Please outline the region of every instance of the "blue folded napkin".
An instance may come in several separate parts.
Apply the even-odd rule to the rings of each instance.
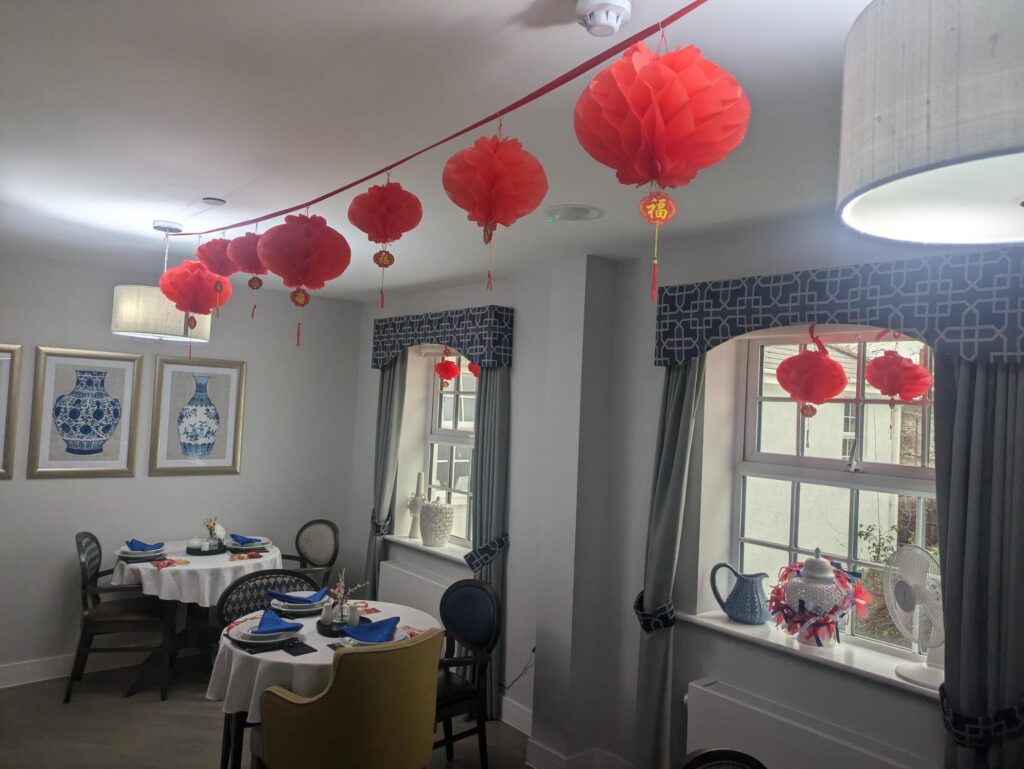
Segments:
[[[317,603],[325,597],[328,591],[326,587],[309,596],[301,596],[290,593],[273,590],[268,589],[267,593],[270,598],[276,599],[284,603],[305,603],[312,604]]]
[[[365,643],[380,643],[392,641],[399,621],[398,616],[374,622],[341,628],[341,635],[346,636]]]
[[[148,544],[137,539],[133,538],[125,541],[125,544],[130,551],[137,552],[144,552],[157,550],[163,547],[165,543],[161,542],[153,544]]]
[[[261,537],[250,537],[235,533],[231,533],[230,536],[233,541],[239,544],[253,544],[261,541]]]
[[[265,609],[260,621],[258,627],[249,632],[253,634],[269,634],[300,630],[303,626],[299,623],[285,621],[272,610]]]

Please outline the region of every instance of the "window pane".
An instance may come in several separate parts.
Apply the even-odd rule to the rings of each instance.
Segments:
[[[872,342],[866,343],[866,360],[869,361],[883,354],[888,350],[895,350],[901,355],[908,358],[919,364],[926,363],[924,343],[912,340],[890,341]],[[865,381],[864,389],[865,397],[870,398],[888,398]]]
[[[883,570],[878,568],[858,565],[855,570],[861,573],[863,585],[873,597],[873,601],[868,606],[868,614],[863,618],[853,617],[853,632],[857,635],[893,644],[905,648],[911,648],[911,644],[895,626],[886,607],[883,586]],[[853,610],[851,614],[857,614]]]
[[[766,573],[770,576],[762,582],[767,594],[770,587],[778,582],[780,570],[790,562],[788,550],[771,548],[753,544],[743,543],[741,557],[741,573],[747,574]]]
[[[797,539],[797,546],[802,549],[812,550],[819,548],[826,554],[833,556],[846,556],[848,549],[850,501],[850,489],[810,484],[799,484],[799,513]]]
[[[760,402],[757,448],[758,452],[791,455],[796,455],[797,404],[792,401],[785,402]]]
[[[803,420],[804,440],[804,456],[845,460],[844,449],[848,451],[852,444],[851,439],[855,437],[856,412],[854,404],[847,404],[831,402],[816,406],[817,412],[813,417]],[[853,432],[846,432],[851,420],[847,419],[848,406],[853,406]]]
[[[463,392],[475,392],[476,390],[477,378],[471,373],[467,371],[464,371],[460,376],[460,390]],[[468,361],[463,362],[468,366]]]
[[[458,399],[459,409],[458,425],[457,429],[461,431],[473,431],[475,428],[475,411],[476,397],[472,395],[460,395]]]
[[[925,413],[927,417],[928,427],[928,433],[927,438],[928,442],[927,467],[935,469],[935,423],[934,408],[928,405],[925,409]]]
[[[858,512],[858,559],[882,563],[890,556],[899,545],[916,542],[916,532],[918,497],[914,496],[870,491],[861,491],[859,495]]]
[[[431,458],[429,484],[433,486],[437,486],[448,488],[450,483],[451,454],[451,446],[446,444],[431,443]]]
[[[438,422],[437,426],[442,429],[446,429],[455,430],[455,402],[456,396],[452,394],[443,394],[439,396],[440,398],[440,407],[438,410]]]
[[[779,386],[776,376],[776,370],[779,363],[786,358],[799,353],[799,345],[766,345],[761,348],[761,396],[774,396],[789,397],[787,393]]]
[[[452,488],[456,490],[468,492],[470,488],[469,484],[471,468],[472,448],[465,446],[454,446],[454,453],[453,481]]]
[[[923,463],[924,440],[923,425],[923,410],[922,406],[897,403],[893,410],[886,404],[865,404],[865,428],[863,461],[920,467]]]
[[[792,482],[752,477],[745,477],[744,483],[743,537],[778,543],[784,546],[788,545],[789,540]]]
[[[938,546],[939,548],[936,499],[923,499],[924,507],[924,542],[922,546],[938,558]]]
[[[452,492],[449,496],[454,513],[453,536],[468,540],[470,536],[469,524],[470,520],[469,510],[470,502],[468,495],[455,492]]]

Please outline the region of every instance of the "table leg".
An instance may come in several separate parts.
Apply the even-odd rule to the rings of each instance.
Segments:
[[[177,601],[162,601],[161,604],[163,619],[162,635],[163,637],[161,646],[151,652],[141,664],[124,692],[125,697],[133,696],[139,691],[144,680],[159,680],[161,688],[161,700],[166,700],[170,676],[170,662],[176,654],[175,629]]]
[[[244,732],[247,719],[247,712],[231,713],[232,724],[231,725],[232,739],[229,769],[241,769],[242,756],[244,740]]]

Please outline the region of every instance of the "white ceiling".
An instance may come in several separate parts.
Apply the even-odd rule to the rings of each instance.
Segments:
[[[8,0],[0,6],[0,246],[3,252],[160,269],[163,247],[149,222],[162,217],[204,230],[297,203],[371,171],[491,112],[677,8],[683,1],[634,0],[633,18],[614,39],[592,38],[572,22],[573,0],[443,0],[209,0],[89,0]],[[670,44],[693,43],[738,78],[752,102],[752,119],[747,139],[732,156],[675,195],[681,212],[672,226],[677,233],[831,204],[835,191],[843,38],[867,0],[712,0],[667,30]],[[592,161],[575,142],[571,113],[587,75],[506,118],[504,134],[519,137],[546,167],[551,188],[544,204],[588,203],[606,210],[605,218],[591,223],[548,223],[539,211],[494,237],[497,276],[524,271],[557,255],[585,252],[625,257],[647,254],[652,233],[635,212],[641,192],[617,184],[613,171]],[[479,230],[446,198],[439,181],[443,163],[473,137],[434,150],[396,171],[392,176],[423,199],[422,225],[395,245],[397,264],[387,275],[390,288],[452,282],[483,274],[485,255]],[[344,214],[357,189],[316,207],[353,245],[353,264],[326,292],[337,296],[368,297],[380,280],[369,243]],[[175,242],[172,261],[189,256],[196,242]],[[229,205],[211,209],[198,201],[205,194],[225,197]]]

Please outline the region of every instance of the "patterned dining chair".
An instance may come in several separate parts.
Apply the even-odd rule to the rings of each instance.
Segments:
[[[101,570],[102,549],[97,537],[89,532],[80,532],[74,535],[81,576],[81,616],[80,635],[73,665],[63,700],[65,704],[70,702],[75,683],[81,680],[90,653],[134,652],[145,651],[160,652],[162,666],[161,699],[166,701],[170,672],[170,651],[174,626],[166,620],[158,598],[138,595],[141,588],[137,585],[115,586],[98,584],[99,579],[111,576],[113,569]],[[94,637],[115,633],[160,633],[162,638],[161,645],[148,647],[132,646],[112,646],[92,647]],[[135,593],[135,596],[103,601],[102,595],[123,594]]]
[[[297,570],[314,575],[319,575],[321,586],[326,586],[339,551],[339,530],[334,522],[324,519],[317,519],[305,523],[298,531],[295,541],[297,555],[283,554],[282,558],[287,561],[296,561],[300,564]]]
[[[488,583],[475,579],[465,579],[454,583],[447,588],[440,601],[440,618],[445,630],[445,650],[439,666],[435,722],[442,722],[444,737],[434,743],[434,749],[444,745],[448,761],[454,759],[454,741],[477,735],[481,769],[488,769],[486,732],[487,693],[486,689],[487,673],[492,653],[500,638],[502,627],[499,595]],[[453,735],[452,719],[465,714],[474,714],[477,726]],[[470,678],[455,672],[454,668],[471,669],[476,673]],[[469,653],[456,657],[456,643]]]
[[[705,749],[693,752],[688,755],[679,769],[766,769],[765,765],[755,758],[747,754],[732,750],[722,749]]]

